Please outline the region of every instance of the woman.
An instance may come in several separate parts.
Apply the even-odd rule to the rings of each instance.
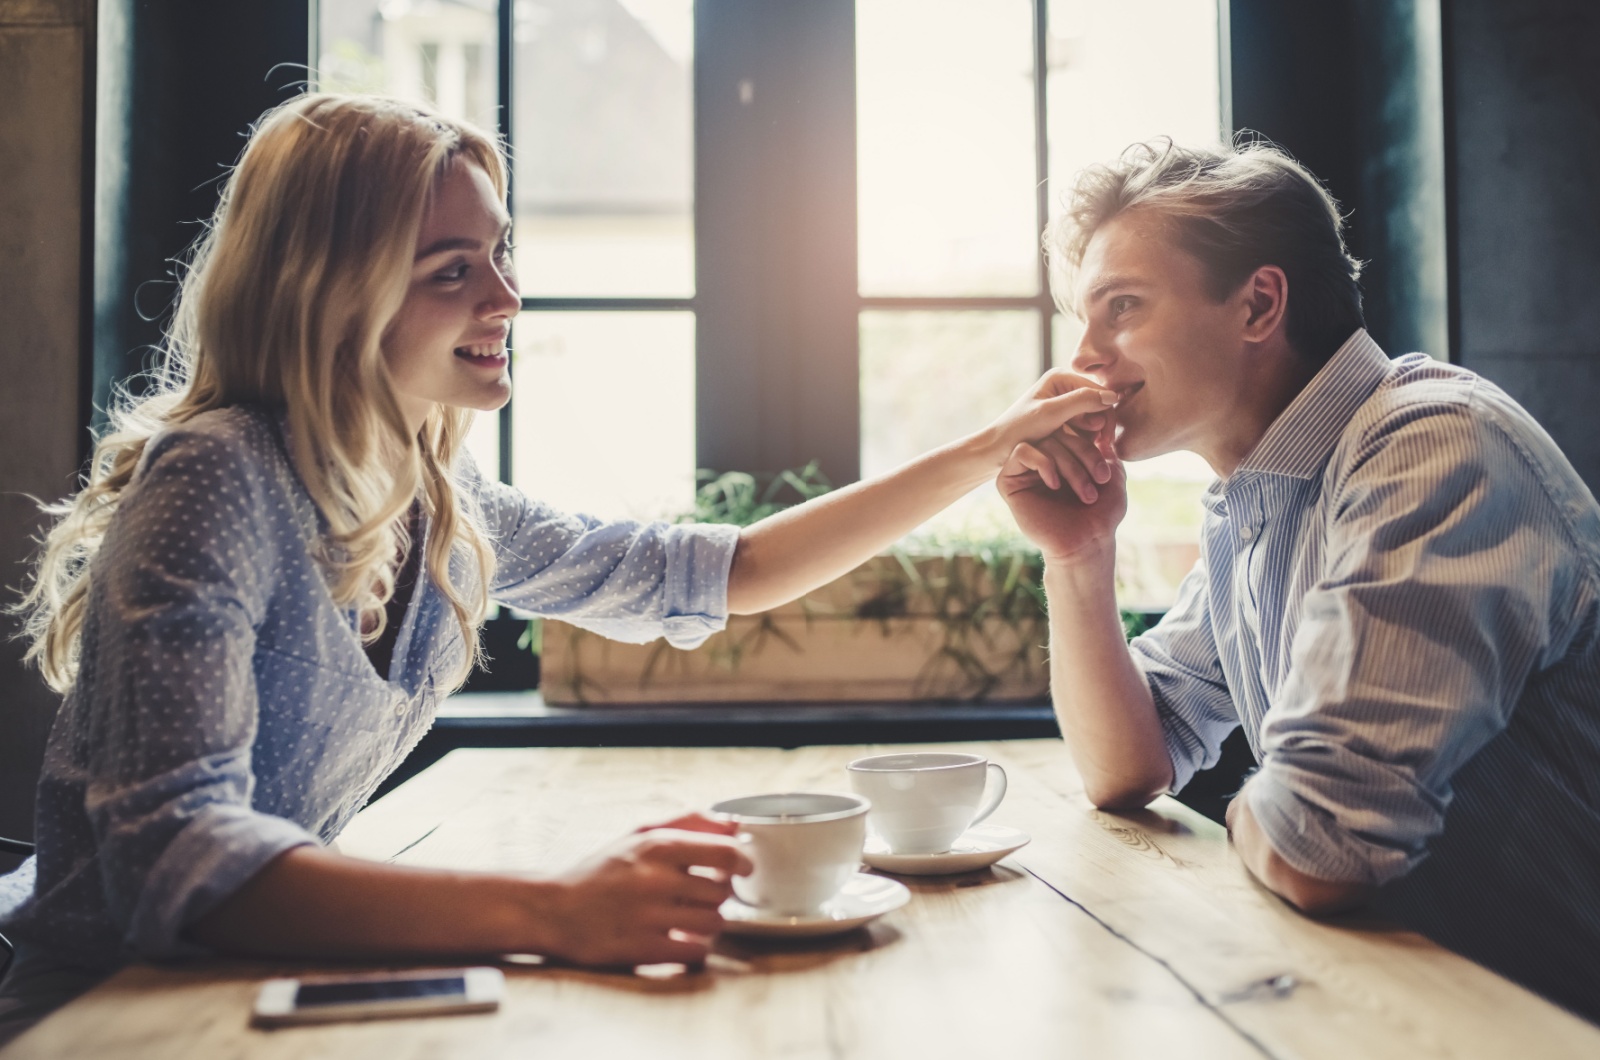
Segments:
[[[435,956],[531,951],[591,965],[701,960],[734,875],[750,868],[720,825],[692,816],[627,837],[589,862],[546,878],[415,869],[342,858],[327,846],[429,726],[438,700],[465,679],[478,653],[476,631],[491,601],[558,616],[620,639],[696,645],[734,613],[763,611],[849,570],[997,471],[1012,453],[1054,488],[1068,482],[1085,497],[1106,473],[1092,434],[1108,432],[1107,397],[1051,375],[991,426],[877,480],[849,487],[749,528],[603,522],[560,514],[478,474],[462,446],[474,410],[496,410],[510,397],[505,340],[520,303],[510,263],[504,162],[491,138],[418,106],[374,97],[306,95],[268,114],[256,128],[187,271],[154,394],[119,408],[82,493],[60,506],[25,605],[34,661],[65,699],[51,735],[38,795],[38,857],[9,881],[27,897],[3,922],[19,953],[0,993],[0,1018],[20,1027],[130,959],[213,952],[310,957]]]

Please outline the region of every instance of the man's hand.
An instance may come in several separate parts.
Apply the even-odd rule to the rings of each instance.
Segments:
[[[1272,846],[1241,795],[1229,802],[1225,817],[1229,835],[1247,870],[1268,889],[1307,915],[1322,916],[1334,914],[1361,904],[1371,896],[1373,889],[1365,885],[1324,880],[1302,873],[1285,862]]]
[[[983,432],[995,457],[991,468],[1008,465],[1020,450],[1041,482],[1053,490],[1065,485],[1086,504],[1094,502],[1099,485],[1111,480],[1113,460],[1100,450],[1099,437],[1109,438],[1109,410],[1118,396],[1089,380],[1061,369],[1052,369]],[[1062,459],[1047,459],[1041,448]]]
[[[1016,446],[995,482],[1024,535],[1040,547],[1046,562],[1067,562],[1089,554],[1104,558],[1114,553],[1114,533],[1127,511],[1126,474],[1112,446],[1116,412],[1111,409],[1062,428],[1055,436]],[[1085,468],[1095,470],[1095,481],[1083,482]]]
[[[659,963],[700,964],[724,924],[717,908],[731,895],[731,878],[753,870],[749,860],[719,823],[696,817],[673,822],[687,828],[654,829],[633,834],[557,880],[552,902],[534,914],[547,920],[555,936],[550,955],[589,965],[624,966]]]

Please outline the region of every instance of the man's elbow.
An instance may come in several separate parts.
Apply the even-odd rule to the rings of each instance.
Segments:
[[[1097,810],[1111,812],[1141,810],[1167,791],[1169,784],[1149,781],[1137,783],[1109,782],[1103,781],[1085,783],[1085,795]]]
[[[1274,853],[1272,857],[1273,864],[1269,870],[1265,882],[1268,888],[1303,914],[1316,918],[1332,916],[1364,904],[1372,896],[1373,888],[1364,884],[1323,880],[1298,872],[1285,863]]]

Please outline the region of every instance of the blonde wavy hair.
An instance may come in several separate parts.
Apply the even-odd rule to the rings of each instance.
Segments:
[[[400,558],[411,548],[405,513],[419,500],[432,527],[425,555],[431,578],[450,605],[469,650],[455,680],[463,681],[480,656],[476,631],[487,611],[493,555],[478,515],[466,501],[457,466],[474,413],[437,405],[417,434],[410,435],[385,363],[382,338],[406,297],[422,217],[439,178],[457,156],[481,166],[504,198],[507,172],[498,141],[470,125],[449,119],[421,105],[378,96],[306,94],[263,115],[224,186],[214,217],[192,250],[149,389],[137,400],[125,393],[114,403],[108,428],[98,439],[80,493],[44,509],[58,519],[43,539],[33,579],[16,611],[23,614],[28,656],[55,690],[65,693],[75,681],[95,556],[151,437],[208,411],[245,402],[286,407],[298,471],[328,525],[319,556],[335,602],[359,611],[365,640],[381,636]],[[467,574],[461,586],[452,583],[451,559]]]

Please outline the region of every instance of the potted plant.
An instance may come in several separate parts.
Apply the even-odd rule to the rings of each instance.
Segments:
[[[1047,629],[1039,553],[1013,530],[921,535],[794,602],[763,614],[731,617],[727,628],[693,651],[683,652],[660,641],[645,645],[621,644],[555,620],[544,620],[540,634],[542,688],[546,701],[554,704],[629,705],[673,702],[986,700],[1001,701],[1037,700],[1048,693]],[[684,520],[748,525],[785,506],[823,493],[830,487],[813,464],[763,481],[744,473],[703,474],[694,509]]]

